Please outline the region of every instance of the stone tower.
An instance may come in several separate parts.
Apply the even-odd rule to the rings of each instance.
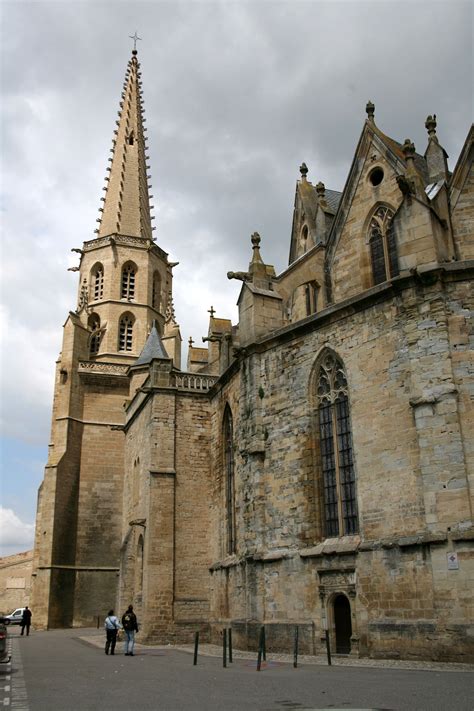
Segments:
[[[52,433],[44,479],[39,492],[35,545],[32,605],[37,625],[48,627],[88,624],[98,614],[115,603],[119,570],[124,459],[124,406],[129,396],[129,367],[139,357],[154,322],[166,345],[168,354],[175,367],[180,368],[180,335],[172,307],[172,267],[167,254],[154,243],[150,199],[140,67],[135,49],[127,67],[109,162],[95,238],[84,243],[80,253],[79,276],[77,309],[69,314],[64,325],[63,347],[57,363],[52,421]]]

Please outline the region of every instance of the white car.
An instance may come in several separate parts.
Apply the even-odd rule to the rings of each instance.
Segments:
[[[20,625],[22,620],[22,616],[25,609],[23,606],[22,608],[18,608],[14,610],[11,614],[4,616],[3,621],[5,625],[13,625],[15,624]]]

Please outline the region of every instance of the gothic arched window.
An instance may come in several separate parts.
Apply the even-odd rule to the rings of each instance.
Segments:
[[[133,326],[134,320],[132,314],[124,314],[121,318],[119,324],[119,332],[118,351],[133,351]]]
[[[225,488],[226,504],[225,508],[226,514],[226,533],[227,553],[232,555],[236,550],[236,532],[235,509],[235,489],[234,466],[233,420],[230,408],[227,405],[224,415],[223,433],[224,437],[224,450]]]
[[[91,273],[92,295],[92,300],[95,301],[101,300],[103,297],[104,281],[104,269],[102,264],[98,263],[93,268]]]
[[[394,214],[392,210],[386,206],[381,205],[376,210],[372,216],[369,223],[369,238],[372,266],[373,281],[374,285],[381,283],[398,275],[399,271],[396,242],[392,219]]]
[[[324,499],[324,524],[326,536],[331,537],[354,534],[358,532],[358,518],[349,405],[347,382],[342,362],[336,355],[328,351],[322,356],[316,374],[317,413],[318,417],[320,461]]]
[[[94,356],[98,354],[100,346],[101,337],[100,322],[100,317],[96,314],[92,314],[89,318],[88,324],[91,331],[90,339],[89,344],[89,350],[90,356]]]
[[[133,300],[135,297],[135,288],[136,266],[132,263],[126,263],[122,270],[121,293],[121,299]]]
[[[155,271],[153,275],[152,290],[152,308],[158,311],[160,310],[161,302],[161,276],[159,272]]]
[[[316,282],[310,282],[304,285],[305,293],[305,297],[306,315],[310,315],[317,312],[318,308],[318,303],[319,287]]]

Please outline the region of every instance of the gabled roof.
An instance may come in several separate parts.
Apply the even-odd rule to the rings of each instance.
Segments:
[[[140,68],[135,49],[128,63],[117,125],[113,142],[111,164],[108,169],[109,173],[99,229],[97,230],[99,237],[117,234],[152,239],[152,235],[143,121],[143,111],[141,93]]]
[[[472,124],[469,130],[464,144],[453,172],[449,181],[449,187],[452,207],[454,208],[463,188],[464,183],[468,176],[470,163],[473,159],[474,147],[474,124]]]
[[[134,364],[136,366],[149,364],[154,359],[164,359],[169,360],[169,356],[167,354],[156,326],[156,322],[154,322],[151,330],[146,342],[140,355]]]

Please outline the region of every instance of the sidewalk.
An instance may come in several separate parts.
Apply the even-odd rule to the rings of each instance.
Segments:
[[[405,660],[360,658],[332,655],[332,666],[395,669],[443,672],[474,672],[474,664]],[[145,655],[149,652],[168,649],[194,654],[194,645],[146,645],[135,643],[135,652]],[[327,666],[327,659],[325,655],[298,655],[298,665],[312,665]],[[222,658],[222,646],[203,643],[199,645],[199,656]],[[103,649],[105,644],[105,635],[101,633],[93,633],[85,635],[79,635],[78,639],[95,647]],[[272,652],[267,654],[267,662],[275,662],[283,664],[293,664],[293,655]],[[233,649],[233,659],[257,661],[257,656],[255,652],[244,651]],[[122,647],[122,640],[117,645],[117,650],[120,654]]]

